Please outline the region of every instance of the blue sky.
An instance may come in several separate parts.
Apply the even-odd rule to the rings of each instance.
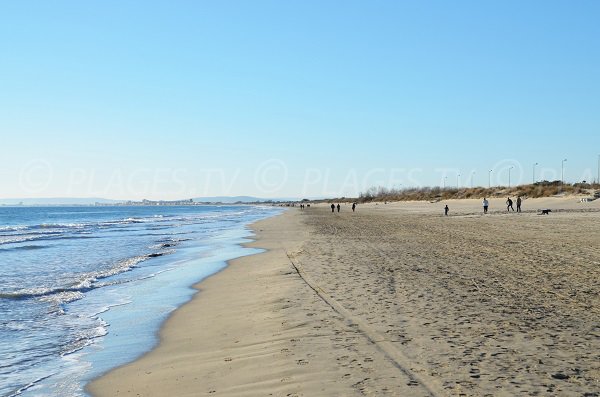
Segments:
[[[97,196],[112,198],[176,198],[211,195],[302,196],[355,195],[376,184],[391,187],[449,185],[487,185],[489,168],[492,184],[508,184],[508,170],[512,165],[511,184],[531,182],[536,161],[536,178],[560,179],[563,158],[566,181],[597,179],[597,163],[600,150],[600,1],[466,2],[419,1],[403,2],[241,1],[237,2],[23,1],[0,3],[0,113],[2,197]]]

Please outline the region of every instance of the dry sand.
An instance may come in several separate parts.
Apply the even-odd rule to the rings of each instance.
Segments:
[[[258,240],[251,245],[270,250],[264,253],[235,260],[227,269],[201,283],[195,299],[175,312],[161,331],[161,345],[138,361],[109,373],[88,386],[93,395],[190,396],[348,396],[352,395],[393,396],[459,395],[478,396],[549,395],[574,396],[600,396],[600,201],[583,204],[572,198],[525,200],[522,214],[505,214],[502,200],[492,200],[490,215],[481,216],[479,200],[448,200],[451,217],[442,216],[444,203],[363,204],[352,214],[349,204],[342,205],[342,212],[333,214],[325,205],[287,211],[284,215],[254,224]],[[536,215],[535,209],[552,208],[554,212],[547,216]]]

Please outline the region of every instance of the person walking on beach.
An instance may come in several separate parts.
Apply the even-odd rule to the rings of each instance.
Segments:
[[[340,210],[340,205],[338,202],[337,207],[337,211],[339,214]]]
[[[331,210],[333,214],[335,211],[335,206],[332,202],[331,206]]]
[[[484,197],[482,202],[483,206],[484,214],[487,214],[488,210],[489,204],[488,200]]]
[[[449,211],[449,209],[448,205],[445,205],[444,212],[445,212],[445,216],[447,216]]]
[[[518,196],[516,202],[517,208],[517,212],[522,212],[521,209],[521,205],[522,201],[520,196]]]
[[[508,197],[506,202],[507,206],[507,210],[509,213],[511,208],[513,211],[514,212],[515,211],[513,207],[513,201],[509,198],[511,197]]]
[[[352,211],[355,212],[356,204],[357,203],[353,203],[352,206]]]

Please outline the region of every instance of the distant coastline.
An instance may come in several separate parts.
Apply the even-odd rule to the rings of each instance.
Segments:
[[[279,204],[300,201],[298,198],[263,198],[248,196],[217,196],[213,197],[202,197],[179,200],[118,200],[99,198],[70,198],[66,197],[48,198],[20,198],[4,199],[0,198],[0,206],[105,206],[185,206],[208,205],[229,205],[252,204]]]
[[[600,184],[586,182],[571,184],[558,181],[541,181],[531,184],[526,184],[509,187],[504,186],[478,187],[444,187],[436,186],[430,187],[398,188],[373,187],[355,197],[310,197],[306,198],[294,197],[262,198],[250,196],[225,196],[201,197],[173,200],[120,200],[100,198],[71,198],[67,197],[47,198],[0,198],[0,206],[30,206],[34,207],[45,206],[189,206],[216,205],[273,205],[292,206],[299,203],[346,202],[366,203],[371,202],[418,201],[438,202],[444,200],[471,199],[480,199],[484,197],[497,197],[520,196],[525,199],[534,198],[574,196],[582,197],[589,201],[600,199]]]

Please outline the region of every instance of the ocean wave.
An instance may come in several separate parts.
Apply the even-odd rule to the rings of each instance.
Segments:
[[[192,238],[180,237],[166,237],[159,240],[157,241],[162,242],[169,242],[167,241],[178,242],[188,241],[192,240]],[[187,231],[189,232],[174,233],[170,233],[171,236],[180,235],[192,234],[197,233],[194,231]]]
[[[31,288],[19,290],[12,292],[0,292],[0,299],[11,299],[18,300],[34,298],[43,298],[48,297],[52,295],[56,295],[74,292],[83,292],[86,290],[73,287],[57,287],[55,288]]]
[[[132,224],[140,224],[155,223],[159,226],[170,227],[178,226],[172,222],[178,222],[182,224],[188,224],[208,222],[222,220],[226,221],[246,213],[246,211],[239,211],[239,212],[224,214],[203,214],[182,216],[174,215],[167,215],[155,214],[150,216],[140,217],[130,217],[118,219],[95,222],[81,222],[75,223],[51,222],[32,225],[10,225],[0,226],[0,237],[13,237],[32,234],[43,234],[71,232],[75,230],[82,232],[87,229],[102,228],[127,225]],[[170,222],[169,226],[162,224],[164,222]]]
[[[32,241],[42,239],[46,236],[42,235],[33,235],[35,236],[27,235],[17,235],[15,236],[0,236],[0,245],[18,243]]]
[[[178,245],[178,243],[174,241],[171,241],[167,242],[163,242],[156,244],[153,245],[148,248],[152,249],[159,249],[170,248],[174,247]]]
[[[123,220],[122,223],[142,223],[151,221],[155,221],[153,219],[135,218],[131,217]]]
[[[0,231],[17,231],[24,230],[28,228],[28,226],[0,226]]]
[[[67,240],[72,239],[96,239],[103,238],[100,236],[95,236],[87,234],[88,235],[85,234],[81,235],[74,235],[66,236],[54,237],[57,239],[63,239]]]
[[[37,384],[51,377],[57,373],[53,373],[46,376],[41,377],[15,390],[7,395],[6,397],[13,397],[21,395],[21,394]]]
[[[78,275],[80,279],[78,282],[68,286],[41,288],[30,288],[7,292],[0,292],[0,299],[22,300],[29,299],[35,299],[60,305],[75,301],[84,297],[85,292],[107,285],[106,283],[102,284],[97,284],[98,280],[105,279],[132,270],[140,263],[149,259],[174,253],[176,250],[167,250],[134,257],[119,261],[113,267],[100,271],[85,273]]]
[[[19,246],[7,248],[0,248],[0,251],[15,250],[31,250],[42,249],[50,247],[51,246],[45,245],[22,245],[24,246]]]
[[[88,234],[69,235],[65,235],[60,233],[52,233],[50,234],[36,234],[32,235],[28,234],[24,235],[4,236],[0,236],[0,245],[5,245],[21,243],[33,241],[47,240],[70,239],[85,239],[100,238],[99,236],[95,236]],[[16,247],[13,249],[18,249],[22,247]]]
[[[96,311],[95,310],[94,314],[91,316],[97,319],[100,319],[99,315],[104,313],[108,311],[112,308],[127,305],[131,303],[133,301],[129,300],[122,300],[122,301],[104,306]],[[123,281],[125,282],[121,282],[107,283],[106,286],[111,285],[115,285],[122,284],[130,281]]]
[[[92,344],[94,339],[102,337],[108,335],[107,325],[103,321],[103,324],[80,332],[77,339],[66,346],[64,346],[63,350],[60,354],[61,358],[71,354],[72,354]]]
[[[31,228],[39,228],[43,229],[50,228],[83,228],[89,225],[90,224],[84,223],[43,223],[43,224],[31,226]]]
[[[45,235],[60,234],[64,233],[64,230],[60,229],[52,229],[40,230],[26,229],[22,229],[26,231],[25,232],[17,233],[2,233],[1,232],[0,237],[14,237],[18,236],[37,235]]]
[[[175,252],[175,250],[166,250],[168,251],[163,251],[155,253],[149,254],[148,257],[151,258],[158,257],[171,254]]]

